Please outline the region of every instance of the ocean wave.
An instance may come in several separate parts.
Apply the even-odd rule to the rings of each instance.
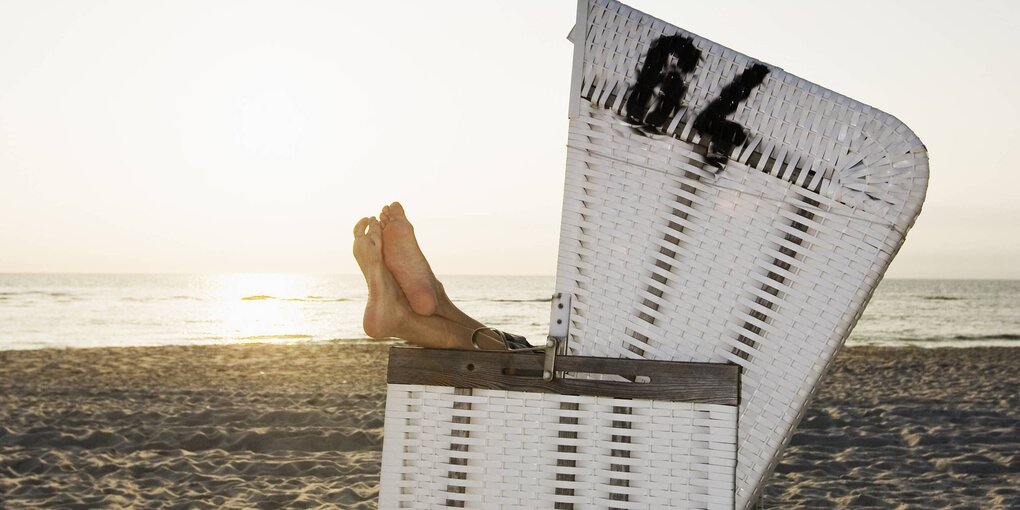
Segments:
[[[965,299],[960,297],[946,296],[937,295],[935,296],[921,296],[921,299],[927,300],[948,301],[956,301]]]
[[[899,338],[898,341],[909,342],[942,342],[977,341],[1000,340],[1020,340],[1020,334],[1016,333],[995,333],[991,334],[985,334],[969,335],[961,334],[949,336],[913,337],[909,337]],[[866,341],[871,339],[861,339]]]
[[[301,298],[283,298],[267,295],[254,295],[250,296],[246,296],[241,298],[242,301],[251,301],[274,300],[297,302],[342,302],[353,301],[349,298],[333,298],[318,296],[308,296]]]
[[[484,299],[481,301],[493,302],[516,303],[532,303],[551,302],[551,298],[540,298],[536,299]]]
[[[75,297],[75,294],[64,292],[54,292],[30,290],[28,291],[15,292],[9,291],[0,292],[0,296],[37,296],[60,297]]]
[[[953,340],[1020,340],[1020,334],[1012,333],[1003,333],[999,334],[977,335],[957,335],[953,337]]]
[[[132,302],[146,303],[168,301],[180,301],[184,300],[189,301],[204,301],[204,298],[195,296],[176,295],[174,296],[127,296],[119,298],[121,301]]]
[[[303,334],[281,334],[277,335],[256,335],[237,338],[240,340],[289,340],[310,339],[315,338],[311,335]]]

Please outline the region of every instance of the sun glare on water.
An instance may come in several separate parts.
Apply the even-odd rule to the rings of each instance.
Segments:
[[[297,301],[317,298],[310,294],[307,278],[301,275],[285,274],[255,274],[220,275],[209,279],[211,290],[220,298],[215,300],[216,309],[211,314],[217,322],[217,334],[225,339],[258,341],[263,340],[302,340],[312,338],[311,332],[314,328],[303,307],[297,305]]]

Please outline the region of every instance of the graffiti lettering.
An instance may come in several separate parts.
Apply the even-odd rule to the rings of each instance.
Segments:
[[[709,103],[695,119],[693,127],[703,134],[710,136],[710,150],[708,156],[708,161],[719,169],[723,166],[734,147],[741,145],[746,141],[747,134],[742,126],[725,118],[736,111],[738,104],[749,97],[751,90],[761,84],[768,73],[768,68],[761,64],[756,63],[739,75],[729,84],[723,88],[718,98]]]
[[[664,130],[683,106],[682,99],[687,87],[682,77],[694,71],[701,57],[701,52],[693,44],[691,38],[676,35],[660,37],[652,43],[626,103],[626,116],[630,121],[656,129]],[[762,83],[769,71],[766,66],[756,63],[744,71],[722,89],[718,97],[711,101],[695,118],[692,128],[709,139],[707,162],[717,168],[723,167],[733,149],[746,141],[747,134],[743,127],[725,118],[735,112],[739,103],[747,99],[753,89]]]
[[[679,36],[662,36],[652,43],[626,105],[628,118],[637,123],[658,126],[667,119],[671,118],[680,107],[683,94],[686,89],[682,76],[694,70],[700,58],[700,51],[693,44],[690,38]],[[650,101],[654,96],[655,88],[660,85],[661,99],[655,102]]]

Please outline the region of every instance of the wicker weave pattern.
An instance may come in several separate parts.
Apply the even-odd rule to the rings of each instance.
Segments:
[[[705,163],[706,144],[693,126],[697,113],[754,60],[610,0],[590,1],[575,31],[575,44],[581,44],[580,98],[571,115],[557,285],[557,291],[573,294],[570,346],[581,355],[737,363],[744,369],[738,442],[737,507],[748,508],[789,439],[823,373],[850,332],[920,210],[927,186],[927,151],[913,133],[893,117],[774,68],[729,119],[743,125],[749,136],[720,171]],[[649,134],[626,123],[625,101],[648,47],[659,35],[688,35],[703,55],[696,71],[684,77],[688,87],[682,108],[663,131]]]
[[[616,508],[639,509],[666,508],[717,509],[733,508],[733,472],[736,461],[736,408],[730,406],[548,394],[495,390],[466,390],[447,387],[391,384],[387,396],[380,508],[431,508],[439,506],[474,508],[533,509],[573,504],[573,508]]]

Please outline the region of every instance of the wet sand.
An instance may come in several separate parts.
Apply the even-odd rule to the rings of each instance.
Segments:
[[[385,392],[386,345],[245,345],[17,351],[0,351],[0,508],[376,508]],[[1020,348],[938,349],[934,350],[854,348],[843,351],[766,490],[765,508],[1020,508]]]

